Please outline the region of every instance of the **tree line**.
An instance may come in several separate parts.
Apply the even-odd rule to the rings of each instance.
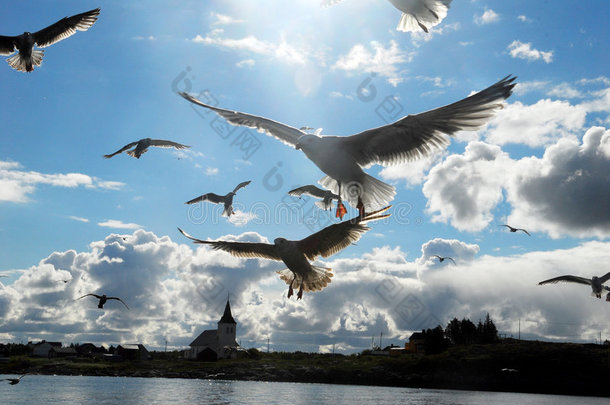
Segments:
[[[436,328],[423,330],[422,331],[425,353],[430,354],[440,353],[453,345],[488,344],[499,342],[497,328],[487,312],[484,322],[480,320],[476,326],[471,320],[465,318],[460,321],[457,318],[451,319],[444,330],[439,324]]]

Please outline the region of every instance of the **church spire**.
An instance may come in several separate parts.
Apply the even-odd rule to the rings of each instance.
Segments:
[[[218,323],[229,323],[236,324],[236,322],[233,317],[231,311],[229,299],[228,297],[224,312],[221,318]]]

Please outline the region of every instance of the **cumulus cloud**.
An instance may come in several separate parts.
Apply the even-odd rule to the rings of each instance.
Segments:
[[[499,14],[498,14],[491,9],[486,9],[483,14],[474,16],[474,22],[479,25],[483,25],[488,24],[499,21],[500,17]]]
[[[98,226],[119,229],[139,229],[143,227],[139,225],[134,223],[125,223],[119,220],[110,219],[110,220],[103,221],[98,223]]]
[[[11,161],[0,161],[0,202],[4,202],[26,203],[30,201],[29,196],[35,192],[36,188],[40,185],[49,185],[55,187],[73,188],[82,187],[93,189],[118,190],[124,186],[124,183],[112,181],[106,181],[80,173],[54,174],[47,174],[34,171],[25,171],[20,163]]]
[[[509,44],[507,48],[509,51],[511,57],[516,58],[522,59],[530,61],[535,61],[541,59],[547,64],[553,62],[553,51],[542,51],[535,49],[531,47],[531,43],[523,43],[517,40],[515,40]]]
[[[255,65],[255,61],[252,59],[244,59],[246,60],[242,60],[236,63],[236,66],[240,68],[250,68],[254,66]]]
[[[341,55],[332,67],[332,69],[342,70],[350,72],[360,72],[375,73],[386,78],[391,85],[396,86],[404,80],[400,75],[399,65],[411,61],[413,55],[401,49],[396,41],[391,40],[387,47],[376,41],[370,41],[371,51],[363,44],[355,44],[346,55]]]

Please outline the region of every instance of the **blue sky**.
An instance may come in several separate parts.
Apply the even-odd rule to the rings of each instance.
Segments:
[[[445,20],[427,34],[396,31],[400,13],[388,2],[346,0],[325,9],[316,1],[272,2],[217,1],[145,2],[22,2],[3,6],[0,15],[3,36],[38,30],[64,16],[102,7],[95,26],[45,49],[43,64],[27,75],[0,63],[2,139],[0,150],[0,273],[5,275],[0,292],[0,339],[7,341],[47,339],[114,344],[138,341],[158,349],[166,337],[174,349],[186,346],[202,329],[213,328],[230,292],[241,341],[247,347],[265,346],[269,336],[276,350],[328,351],[333,343],[344,352],[363,350],[378,333],[397,344],[422,327],[444,326],[452,317],[480,320],[488,311],[502,333],[515,334],[520,318],[522,335],[549,340],[589,341],[610,336],[606,322],[610,308],[605,302],[590,297],[586,285],[535,285],[539,281],[566,273],[588,277],[607,273],[610,227],[610,99],[608,5],[600,0],[583,5],[578,1],[532,2],[528,1],[454,0]],[[458,100],[510,74],[516,75],[518,84],[505,106],[483,130],[456,134],[448,148],[424,160],[386,168],[375,166],[366,171],[398,188],[391,219],[373,225],[357,244],[322,262],[335,269],[333,282],[322,292],[306,294],[301,302],[285,298],[286,286],[275,274],[283,265],[262,260],[240,260],[193,245],[176,231],[177,225],[199,238],[253,240],[300,239],[336,220],[324,212],[312,211],[313,200],[296,200],[285,193],[296,185],[315,184],[324,175],[303,154],[257,131],[227,126],[224,120],[185,101],[175,93],[184,90],[218,106],[263,116],[297,127],[323,128],[322,134],[349,135]],[[123,154],[107,160],[101,156],[143,137],[168,139],[192,146],[187,152],[153,148],[138,160]],[[221,208],[208,204],[188,206],[183,203],[205,192],[227,193],[245,179],[253,182],[235,195],[236,219],[220,218]],[[72,300],[91,291],[123,296],[132,311],[110,305],[102,312],[92,302]],[[452,255],[458,266],[434,263],[431,254]],[[528,229],[533,236],[505,232],[503,222]]]

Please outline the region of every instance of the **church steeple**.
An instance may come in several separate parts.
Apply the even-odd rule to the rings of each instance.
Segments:
[[[221,318],[218,323],[225,323],[236,324],[236,322],[232,316],[229,299],[227,299],[227,301],[224,312]]]

